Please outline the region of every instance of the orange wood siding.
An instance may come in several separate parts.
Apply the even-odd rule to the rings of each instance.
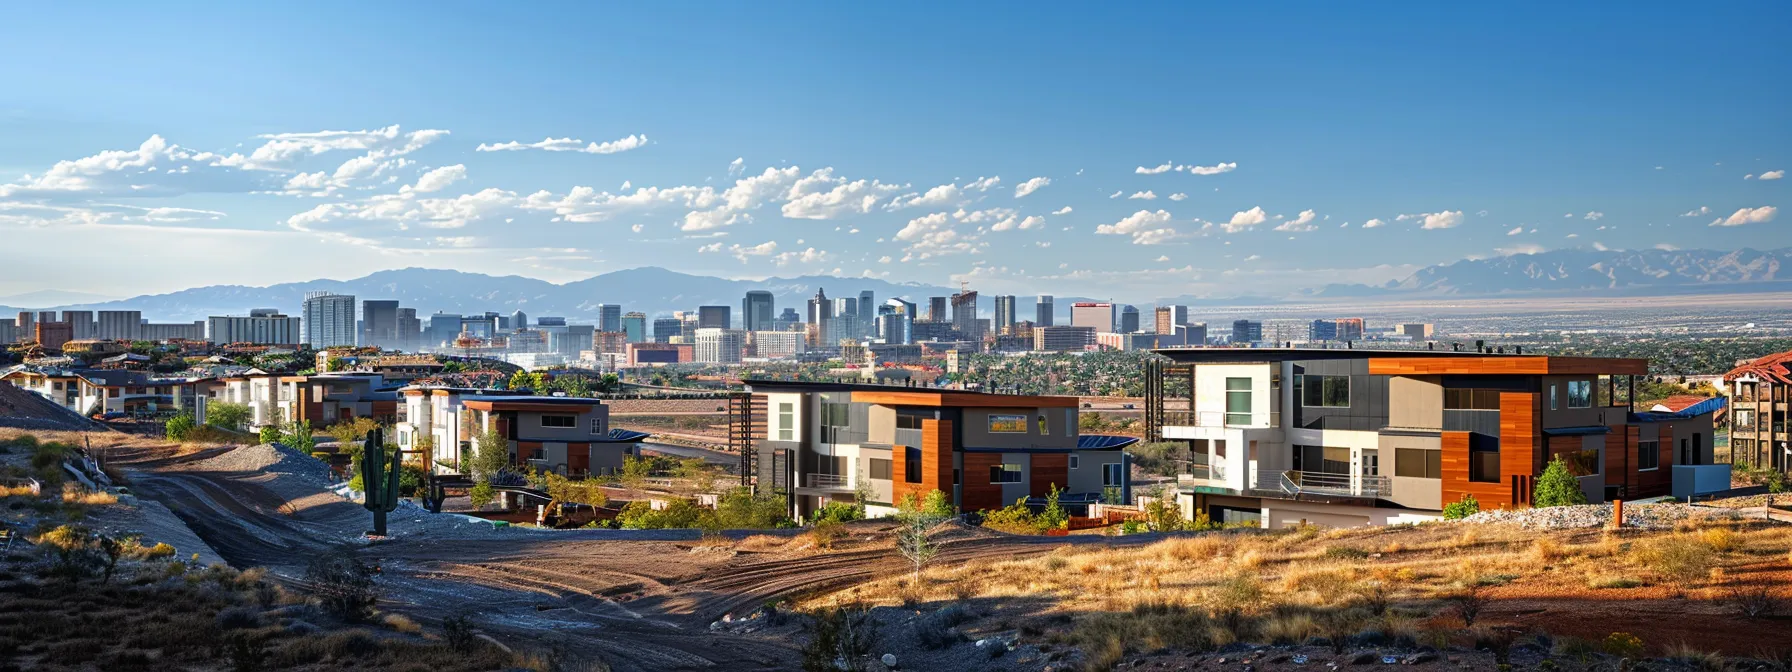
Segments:
[[[1500,397],[1501,414],[1500,421],[1501,480],[1508,490],[1507,502],[1516,507],[1529,506],[1534,479],[1541,467],[1541,436],[1539,430],[1538,394],[1501,392]]]
[[[1636,498],[1651,497],[1672,494],[1672,467],[1675,447],[1672,440],[1673,425],[1665,424],[1660,426],[1660,436],[1666,436],[1670,439],[1658,442],[1657,459],[1657,469],[1650,471],[1634,471],[1639,461],[1633,460],[1631,466],[1635,477],[1630,496]],[[1629,426],[1629,450],[1634,451],[1640,450],[1640,427]]]
[[[1050,486],[1055,484],[1060,490],[1068,489],[1068,454],[1036,454],[1031,457],[1030,482],[1030,495],[1045,497],[1049,494]]]
[[[1369,373],[1373,375],[1401,375],[1406,376],[1456,374],[1520,375],[1571,375],[1575,374],[1642,375],[1647,374],[1647,359],[1572,357],[1515,356],[1486,356],[1378,357],[1369,359]]]
[[[892,459],[892,504],[899,502],[907,495],[914,495],[919,498],[919,484],[906,482],[907,474],[908,451],[905,446],[897,445],[892,447],[891,453]]]
[[[1002,500],[1002,485],[990,482],[991,467],[1002,463],[1002,455],[995,453],[967,453],[963,455],[963,469],[961,473],[961,483],[962,501],[959,508],[963,511],[985,510],[1001,508],[1006,504]]]
[[[941,490],[950,498],[953,492],[952,475],[953,463],[952,423],[948,420],[924,419],[922,423],[922,432],[920,483],[909,483],[905,480],[907,471],[907,451],[901,446],[894,446],[892,450],[892,496],[899,501],[906,495],[912,494],[919,500],[932,490]]]
[[[1503,483],[1485,483],[1469,481],[1469,432],[1447,431],[1441,433],[1441,450],[1442,503],[1446,505],[1460,501],[1466,495],[1473,495],[1483,509],[1511,508],[1512,495],[1510,486]]]

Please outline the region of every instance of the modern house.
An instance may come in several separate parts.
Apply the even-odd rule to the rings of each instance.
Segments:
[[[421,437],[429,437],[432,464],[442,473],[465,473],[464,463],[479,447],[478,441],[487,431],[495,431],[504,439],[512,464],[572,476],[614,473],[622,468],[625,456],[639,456],[639,444],[648,434],[609,427],[608,407],[599,399],[532,395],[525,392],[436,386],[412,386],[401,389],[404,401],[399,410],[396,427],[399,446],[405,450],[422,450]]]
[[[1732,405],[1730,416],[1730,446],[1732,463],[1762,468],[1770,468],[1783,472],[1792,471],[1792,451],[1788,447],[1787,428],[1788,404],[1792,402],[1792,351],[1761,357],[1734,368],[1722,377]]]
[[[77,413],[91,415],[107,413],[150,414],[169,414],[195,407],[197,398],[215,398],[223,384],[209,377],[156,377],[141,371],[86,369],[59,369],[20,367],[0,376],[0,380],[40,395]]]
[[[745,448],[751,451],[756,490],[787,493],[794,515],[805,516],[831,501],[851,502],[863,492],[869,516],[888,515],[905,495],[921,498],[934,489],[943,492],[960,511],[998,509],[1025,497],[1040,503],[1054,486],[1062,491],[1061,502],[1130,501],[1130,459],[1123,449],[1138,440],[1131,437],[1079,435],[1076,397],[1028,396],[870,384],[798,382],[748,379],[744,381],[758,418],[743,423],[753,428]]]
[[[385,380],[380,374],[339,372],[310,375],[283,375],[251,370],[243,374],[223,379],[224,390],[217,400],[248,405],[251,410],[251,428],[280,425],[289,422],[308,422],[315,430],[358,417],[370,417],[383,422],[392,422],[398,407],[398,384]]]
[[[1152,439],[1186,442],[1192,459],[1179,484],[1187,514],[1207,513],[1216,522],[1253,522],[1271,528],[1307,523],[1341,526],[1411,522],[1438,518],[1445,505],[1473,495],[1483,509],[1529,507],[1536,479],[1553,458],[1564,458],[1591,502],[1727,489],[1728,465],[1712,466],[1712,413],[1723,401],[1669,412],[1637,411],[1633,403],[1635,378],[1647,373],[1648,360],[1393,350],[1254,348],[1157,350],[1169,361],[1155,361],[1147,366],[1147,433]]]

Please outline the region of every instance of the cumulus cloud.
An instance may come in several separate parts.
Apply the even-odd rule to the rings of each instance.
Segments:
[[[1371,219],[1363,224],[1363,228],[1378,228],[1383,226],[1387,223],[1379,219]]]
[[[955,184],[946,184],[934,187],[923,193],[917,193],[913,192],[894,197],[884,208],[891,211],[915,207],[934,207],[949,206],[959,204],[963,196],[964,189]]]
[[[1396,217],[1395,221],[1418,220],[1422,221],[1421,229],[1443,229],[1452,228],[1460,224],[1464,218],[1463,211],[1445,211],[1434,213],[1402,214]]]
[[[919,259],[927,259],[937,256],[980,252],[983,248],[974,234],[963,234],[956,230],[953,217],[947,213],[939,212],[912,219],[895,235],[895,239],[909,244],[903,259],[904,262]]]
[[[1312,223],[1318,218],[1314,210],[1303,210],[1295,219],[1288,220],[1274,228],[1275,231],[1294,232],[1306,232],[1316,230],[1317,226]]]
[[[1720,218],[1712,222],[1709,226],[1717,226],[1730,227],[1771,221],[1777,213],[1777,209],[1771,205],[1755,208],[1741,208],[1727,218]]]
[[[1010,216],[991,226],[992,231],[1005,231],[1017,229],[1022,230],[1029,230],[1038,228],[1044,223],[1044,217],[1030,216],[1020,219],[1016,216]]]
[[[1521,225],[1510,230],[1505,234],[1508,236],[1514,236],[1522,234],[1524,231],[1524,227]]]
[[[980,177],[964,186],[965,190],[974,190],[982,192],[986,191],[1000,185],[1001,180],[1000,176],[993,176],[985,178]]]
[[[570,138],[547,138],[539,142],[525,144],[517,141],[493,144],[479,144],[475,151],[484,152],[538,150],[560,152],[569,151],[593,154],[614,154],[640,148],[649,142],[647,136],[632,134],[617,140],[600,143],[595,142],[587,143],[581,140]]]
[[[1173,201],[1180,201],[1184,200],[1188,197],[1186,193],[1176,192],[1167,197]]]
[[[1584,219],[1595,221],[1604,218],[1604,213],[1596,211],[1590,211],[1584,215]]]
[[[1784,170],[1775,170],[1762,173],[1756,178],[1760,180],[1776,180],[1784,178]]]
[[[463,164],[442,167],[432,170],[420,176],[415,185],[406,189],[419,193],[436,192],[456,182],[465,179],[467,170]]]
[[[1176,231],[1167,225],[1171,222],[1172,217],[1169,212],[1162,210],[1153,211],[1140,210],[1113,224],[1098,225],[1096,233],[1107,235],[1127,235],[1132,237],[1132,243],[1138,245],[1148,245],[1158,244],[1177,237]]]
[[[1689,211],[1681,215],[1681,217],[1696,217],[1705,215],[1711,212],[1710,207],[1702,206],[1694,210]]]
[[[1174,164],[1171,162],[1167,162],[1158,166],[1149,168],[1142,166],[1135,168],[1135,174],[1159,174],[1168,172],[1172,170]]]
[[[1018,199],[1026,196],[1051,183],[1050,179],[1046,177],[1034,177],[1016,186],[1014,196]]]
[[[1135,200],[1153,200],[1157,198],[1156,194],[1151,191],[1147,190],[1145,191],[1136,192],[1127,197],[1128,199]]]
[[[780,210],[785,217],[796,219],[832,219],[851,214],[864,214],[870,212],[875,203],[889,193],[900,190],[902,186],[861,179],[854,181],[833,177],[833,169],[829,167],[817,170],[793,183],[785,196],[787,201]]]
[[[1063,215],[1071,213],[1074,209],[1070,206],[1065,206],[1051,213],[1053,215]]]
[[[1236,169],[1237,165],[1234,161],[1234,163],[1222,163],[1212,166],[1188,166],[1188,172],[1197,175],[1212,175],[1230,172]]]
[[[1110,200],[1120,198],[1124,194],[1124,190],[1117,190],[1108,197]]]
[[[1246,211],[1237,212],[1222,226],[1227,233],[1233,233],[1248,230],[1267,221],[1268,217],[1262,208],[1258,206]]]
[[[744,173],[744,157],[738,157],[728,164],[727,173],[730,177],[737,177]]]

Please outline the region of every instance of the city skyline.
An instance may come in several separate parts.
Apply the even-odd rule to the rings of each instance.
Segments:
[[[309,8],[245,7],[200,13],[121,5],[99,17],[52,7],[24,9],[0,33],[9,90],[0,94],[0,230],[17,243],[0,252],[0,295],[55,289],[114,294],[241,281],[287,281],[417,265],[564,281],[646,264],[741,279],[818,273],[906,281],[969,280],[988,293],[1199,295],[1244,284],[1270,291],[1335,282],[1381,284],[1431,264],[1531,250],[1783,247],[1792,239],[1777,223],[1792,133],[1776,113],[1787,104],[1788,47],[1771,34],[1791,10],[1779,4],[1735,4],[1691,15],[1666,8],[1551,7],[1533,21],[1512,21],[1509,9],[1444,8],[1380,14],[1320,6],[1294,17],[1247,8],[1105,7],[1097,17],[1041,7],[1026,35],[993,34],[994,8],[969,8],[953,26],[917,26],[943,48],[885,64],[897,32],[865,26],[917,21],[884,8],[830,8],[818,12],[719,10],[671,25],[652,9],[564,6],[501,9],[478,21],[371,7],[364,23],[318,22]],[[175,45],[152,37],[161,26],[222,26],[247,20],[270,29]],[[87,59],[34,59],[75,24],[98,36]],[[299,65],[285,56],[314,35],[366,46]],[[582,21],[635,25],[631,37],[594,46],[583,41]],[[803,78],[846,82],[837,101],[809,96]],[[525,43],[483,29],[509,21],[539,26]],[[76,246],[87,269],[28,251]],[[1696,50],[1665,46],[1707,32],[1726,38]],[[291,86],[336,85],[343,95],[311,100]],[[1124,42],[1082,29],[1088,21],[1128,28]],[[957,92],[951,114],[920,101],[942,90]],[[486,73],[486,91],[452,86],[465,71]],[[122,61],[159,79],[102,74]],[[162,272],[145,279],[126,270],[153,260]],[[990,87],[983,61],[1010,73]],[[525,46],[537,68],[502,54]],[[307,265],[266,265],[265,258],[306,258]],[[1275,50],[1256,50],[1264,35],[1281,35]],[[714,68],[723,57],[743,64],[740,73]],[[853,67],[874,68],[880,77],[848,77]],[[439,35],[469,37],[446,50]],[[366,58],[392,66],[376,77]],[[1250,59],[1194,56],[1252,52]]]

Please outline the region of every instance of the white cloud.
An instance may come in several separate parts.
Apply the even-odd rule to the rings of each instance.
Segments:
[[[999,185],[1002,180],[998,175],[985,178],[982,177],[965,185],[964,189],[969,190],[986,191]]]
[[[880,264],[890,264],[893,260],[891,256],[886,255],[881,257],[876,261]]]
[[[600,143],[595,142],[587,143],[581,140],[570,138],[547,138],[542,141],[528,144],[515,141],[495,144],[479,144],[475,150],[481,152],[514,151],[533,149],[558,152],[569,151],[593,154],[613,154],[636,149],[648,143],[648,136],[632,134],[617,140]]]
[[[1654,249],[1672,252],[1681,249],[1677,246],[1669,243],[1660,243],[1653,246]]]
[[[1363,228],[1367,229],[1370,228],[1378,228],[1383,226],[1387,223],[1379,219],[1371,219],[1363,224]]]
[[[1503,256],[1509,256],[1538,254],[1547,251],[1547,248],[1536,244],[1522,244],[1510,247],[1496,248],[1495,251]]]
[[[872,180],[848,181],[844,178],[834,178],[832,167],[815,170],[811,175],[797,180],[785,195],[787,201],[780,210],[785,217],[796,219],[832,219],[850,214],[864,214],[870,212],[875,203],[887,194],[902,189],[900,185],[887,184]]]
[[[801,171],[796,165],[782,169],[768,168],[760,174],[739,179],[734,186],[721,193],[719,199],[702,198],[691,206],[696,208],[685,215],[681,230],[691,231],[708,230],[752,220],[749,211],[757,209],[766,201],[784,192],[787,185],[797,179]],[[721,206],[708,209],[715,205],[716,200],[721,201]],[[702,192],[710,192],[709,188],[705,187]]]
[[[466,167],[462,164],[441,167],[430,171],[420,176],[414,187],[406,187],[410,191],[421,193],[429,193],[437,191],[466,178]]]
[[[1234,163],[1222,163],[1212,166],[1190,166],[1188,170],[1191,174],[1200,175],[1211,175],[1230,172],[1236,169],[1237,165],[1234,161]]]
[[[1521,225],[1510,230],[1505,234],[1508,236],[1514,236],[1522,234],[1524,231],[1524,227]]]
[[[1758,177],[1759,180],[1776,180],[1784,178],[1784,170],[1776,170],[1762,173]]]
[[[631,231],[638,233],[644,229],[644,225],[640,224],[635,224],[631,226]]]
[[[1262,256],[1255,254],[1245,257],[1244,261],[1253,261],[1260,260]]]
[[[723,244],[719,242],[712,243],[703,245],[698,248],[698,253],[705,253],[718,252],[722,250]]]
[[[828,252],[816,250],[813,246],[799,252],[793,251],[780,253],[771,258],[776,266],[785,266],[791,263],[813,263],[825,261],[831,256]]]
[[[1186,193],[1176,192],[1167,197],[1173,201],[1180,201],[1184,200],[1188,197]]]
[[[895,239],[910,244],[902,260],[926,259],[944,255],[980,252],[983,248],[975,234],[968,235],[959,233],[953,226],[953,218],[945,212],[939,212],[912,219],[895,235]]]
[[[1462,211],[1444,211],[1436,213],[1428,213],[1423,215],[1422,229],[1443,229],[1452,228],[1460,224],[1464,217]]]
[[[1566,238],[1571,239],[1575,239],[1579,237],[1580,236],[1576,233],[1574,234],[1570,234],[1566,236]]]
[[[1771,205],[1757,208],[1741,208],[1727,218],[1721,218],[1713,221],[1709,226],[1722,226],[1727,227],[1758,223],[1764,223],[1772,220],[1777,213],[1777,209]]]
[[[768,241],[754,246],[744,246],[737,244],[729,246],[729,252],[743,263],[747,262],[749,257],[758,256],[770,256],[778,249],[778,244],[774,241]],[[716,244],[719,250],[719,243]]]
[[[737,177],[744,173],[744,157],[738,157],[728,164],[727,173],[730,177]]]
[[[1171,214],[1163,210],[1152,211],[1140,210],[1113,224],[1098,225],[1096,233],[1108,235],[1128,235],[1132,237],[1132,243],[1138,245],[1149,245],[1158,244],[1177,237],[1175,229],[1165,226],[1173,220]]]
[[[1136,192],[1127,197],[1128,199],[1135,200],[1153,200],[1157,198],[1156,194],[1151,191],[1147,190],[1145,191]]]
[[[1702,206],[1694,210],[1689,211],[1681,215],[1681,217],[1694,217],[1701,216],[1711,213],[1710,207]]]
[[[1037,216],[1030,216],[1017,220],[1017,216],[1010,216],[991,226],[991,231],[1006,231],[1015,229],[1028,230],[1038,228],[1044,223],[1044,218]]]
[[[1596,211],[1590,211],[1584,215],[1584,219],[1595,221],[1604,218],[1604,213]]]
[[[1166,255],[1161,255],[1154,261],[1159,262],[1169,262],[1170,258]]]
[[[1112,194],[1107,198],[1112,199],[1116,199],[1120,197],[1124,194],[1124,190],[1118,190]]]
[[[934,187],[923,193],[909,193],[895,197],[885,206],[885,210],[891,211],[913,207],[935,207],[957,205],[963,196],[963,190],[957,184],[946,184]]]
[[[1594,249],[1598,251],[1609,251],[1610,249],[1602,243],[1596,240],[1593,244]]]
[[[1053,215],[1063,215],[1071,213],[1073,210],[1071,206],[1065,206],[1051,213]]]
[[[1149,168],[1142,166],[1135,168],[1135,174],[1159,174],[1171,171],[1174,163],[1167,162],[1153,168]]]
[[[1046,177],[1034,177],[1016,186],[1014,197],[1018,199],[1026,196],[1051,183],[1050,179]]]
[[[1222,226],[1227,233],[1234,233],[1247,230],[1268,220],[1268,216],[1261,207],[1257,206],[1249,210],[1237,212]]]
[[[1274,228],[1275,231],[1294,232],[1306,232],[1316,230],[1317,226],[1311,223],[1318,219],[1314,210],[1303,210],[1295,219],[1286,221]]]

